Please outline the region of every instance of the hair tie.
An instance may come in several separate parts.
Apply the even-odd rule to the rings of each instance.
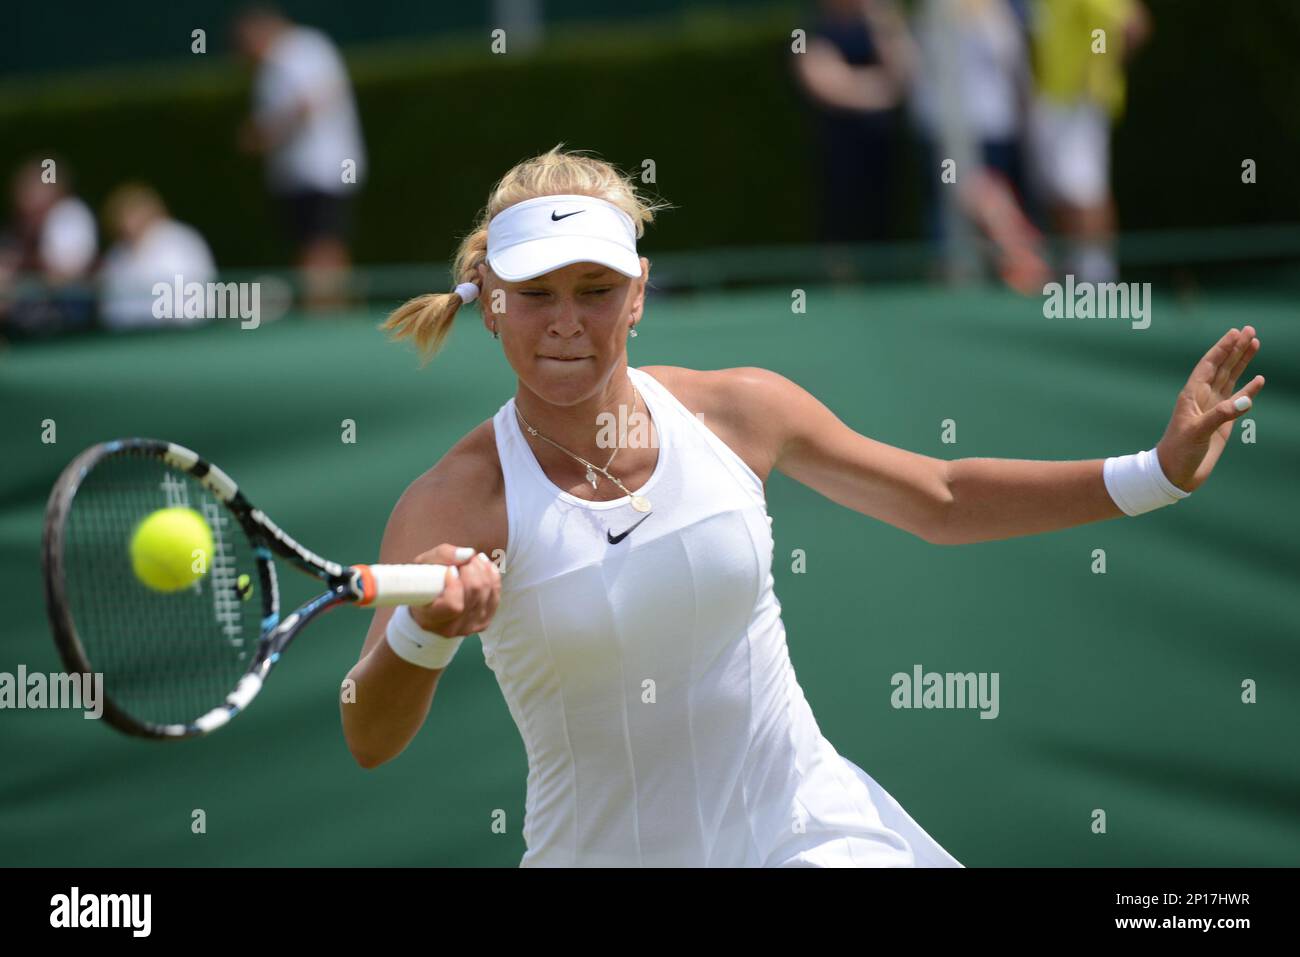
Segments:
[[[472,282],[465,282],[457,285],[453,292],[462,299],[463,303],[467,304],[477,299],[479,293],[479,289],[478,285]]]

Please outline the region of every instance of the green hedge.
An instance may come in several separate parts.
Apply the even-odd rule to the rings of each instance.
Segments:
[[[417,45],[349,57],[370,160],[370,172],[356,211],[355,252],[361,262],[445,260],[486,199],[488,187],[513,163],[562,141],[635,169],[648,157],[658,166],[654,189],[675,205],[654,229],[656,248],[806,238],[815,224],[801,114],[784,60],[785,19],[711,26],[690,31],[586,32],[533,56],[489,54],[486,36],[471,39],[483,52],[465,53],[466,44]],[[248,106],[249,82],[234,66],[212,65],[182,77],[140,73],[112,84],[68,84],[44,95],[0,102],[0,171],[31,154],[53,150],[69,159],[82,194],[96,204],[120,180],[140,176],[156,185],[181,219],[199,225],[225,267],[284,262],[287,252],[263,189],[260,163],[234,151],[235,131]]]
[[[514,162],[563,141],[632,168],[654,158],[658,193],[675,205],[653,230],[649,252],[708,246],[797,243],[814,237],[817,183],[807,118],[789,71],[789,32],[811,22],[794,8],[740,20],[708,17],[641,29],[564,31],[537,55],[492,56],[484,36],[348,52],[370,157],[370,174],[356,211],[355,254],[362,263],[444,261],[469,226],[492,181]],[[1300,208],[1300,182],[1293,176],[1300,137],[1300,72],[1292,67],[1300,39],[1300,7],[1287,0],[1252,0],[1246,12],[1212,3],[1151,2],[1157,32],[1133,67],[1128,118],[1117,133],[1116,188],[1126,229],[1294,221]],[[180,219],[199,225],[224,267],[284,263],[288,253],[263,190],[260,162],[237,154],[233,138],[248,104],[248,77],[226,61],[213,59],[189,69],[92,75],[30,90],[10,82],[0,89],[0,172],[27,156],[53,151],[68,157],[82,194],[96,204],[124,178],[142,178],[157,185]],[[912,143],[902,143],[903,181],[895,201],[899,237],[920,235],[921,177]],[[1240,161],[1247,156],[1259,162],[1259,185],[1240,185]]]

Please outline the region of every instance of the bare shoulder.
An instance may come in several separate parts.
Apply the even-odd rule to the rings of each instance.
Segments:
[[[774,371],[758,367],[738,367],[715,370],[701,370],[672,366],[643,366],[640,370],[655,377],[681,400],[687,394],[706,412],[705,405],[720,412],[728,408],[733,408],[738,400],[765,405],[778,405],[795,398],[804,390],[791,380]]]
[[[687,390],[703,402],[726,404],[738,398],[758,399],[762,401],[788,399],[802,389],[780,373],[754,365],[739,365],[731,369],[689,369],[681,365],[642,365],[641,371],[650,373],[676,395],[678,389]]]
[[[391,536],[400,550],[420,552],[443,542],[471,546],[492,556],[496,550],[506,548],[507,528],[504,495],[504,480],[496,447],[492,420],[488,419],[468,433],[446,452],[438,462],[413,481],[398,500],[389,522],[390,534],[385,537],[386,547]],[[413,554],[399,560],[409,561]]]
[[[646,366],[641,369],[660,382],[681,402],[744,459],[751,469],[765,481],[778,457],[786,432],[785,424],[792,406],[796,406],[807,393],[794,382],[776,372],[759,367],[738,367],[716,370],[700,370],[671,366]]]

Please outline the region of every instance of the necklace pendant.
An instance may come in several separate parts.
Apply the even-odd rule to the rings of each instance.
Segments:
[[[594,470],[588,467],[585,478],[591,485],[594,491],[596,489],[598,480]]]
[[[639,512],[649,512],[651,509],[651,504],[649,500],[643,496],[634,494],[631,498],[631,504],[634,509]]]

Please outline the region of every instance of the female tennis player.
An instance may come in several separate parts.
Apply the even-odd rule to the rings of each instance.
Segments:
[[[649,264],[636,245],[658,207],[638,196],[634,181],[601,160],[557,148],[517,165],[494,188],[480,222],[455,255],[456,292],[421,296],[400,307],[385,325],[431,354],[441,345],[461,304],[478,299],[484,322],[518,379],[517,393],[406,489],[391,514],[381,548],[381,561],[455,564],[446,592],[430,605],[377,610],[352,677],[356,702],[342,705],[344,736],[358,763],[370,768],[398,756],[425,721],[438,680],[464,636],[476,633],[525,743],[528,765],[523,866],[962,866],[873,779],[823,737],[793,671],[771,572],[773,545],[764,484],[775,469],[847,507],[937,544],[971,543],[1049,531],[1174,504],[1205,481],[1264,378],[1235,391],[1235,382],[1261,346],[1251,327],[1231,330],[1205,355],[1178,396],[1169,426],[1155,449],[1102,461],[942,460],[882,444],[851,430],[814,396],[783,376],[757,367],[706,371],[673,366],[629,367],[628,344],[644,317]]]

